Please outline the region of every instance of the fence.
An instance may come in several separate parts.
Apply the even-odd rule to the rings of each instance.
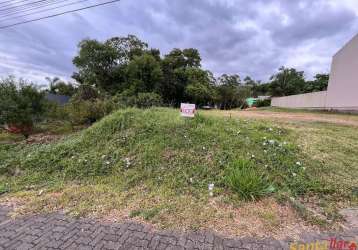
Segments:
[[[319,91],[321,92],[316,92],[304,94],[281,97],[272,98],[271,105],[271,106],[275,107],[296,108],[304,108],[321,109],[325,109],[327,105],[327,91]]]

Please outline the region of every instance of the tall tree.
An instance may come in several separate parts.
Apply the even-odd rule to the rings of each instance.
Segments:
[[[179,50],[181,49],[173,49],[169,54],[165,55],[162,61],[162,67],[164,78],[161,85],[159,89],[162,96],[165,102],[172,105],[178,105],[185,100],[185,90],[188,84],[189,84],[187,72],[188,69],[195,68],[199,69],[201,64],[201,58],[199,52],[195,49],[189,49]]]
[[[155,57],[149,54],[145,54],[141,56],[136,56],[129,64],[127,68],[128,80],[128,84],[129,84],[128,88],[136,94],[142,92],[152,92],[158,89],[160,85],[163,78],[163,74],[160,63],[156,59]]]
[[[79,43],[79,53],[73,60],[74,65],[78,68],[78,72],[73,74],[73,78],[79,81],[80,83],[94,85],[99,88],[111,93],[123,90],[124,85],[126,82],[126,68],[130,61],[134,59],[137,56],[143,55],[147,50],[148,45],[132,35],[127,36],[129,37],[114,37],[102,43],[96,40],[86,39]]]
[[[296,94],[303,93],[303,91],[305,83],[304,72],[302,71],[297,71],[297,70],[293,68],[289,68],[281,67],[280,69],[279,67],[279,72],[274,75],[270,78],[271,82],[270,83],[270,91],[273,97],[274,96],[283,96]]]
[[[49,82],[49,89],[48,91],[53,94],[55,94],[71,96],[76,92],[76,88],[73,84],[69,83],[66,83],[59,78],[57,77],[52,78],[48,77],[44,78]]]
[[[216,99],[216,90],[211,77],[211,72],[205,71],[199,68],[188,68],[186,72],[188,84],[185,89],[186,100],[192,102],[200,106],[203,105],[213,104]]]
[[[305,93],[320,91],[326,90],[328,86],[329,79],[329,75],[327,74],[316,74],[313,81],[307,81],[305,87]]]

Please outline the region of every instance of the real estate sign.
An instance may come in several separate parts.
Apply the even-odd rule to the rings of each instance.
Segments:
[[[196,109],[195,104],[193,104],[181,103],[180,110],[181,116],[184,117],[194,117],[195,115]]]

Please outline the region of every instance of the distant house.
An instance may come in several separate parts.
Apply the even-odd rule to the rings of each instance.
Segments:
[[[50,93],[46,93],[46,94],[45,98],[49,101],[54,102],[61,106],[63,106],[67,103],[68,103],[71,97],[70,96],[54,94]]]

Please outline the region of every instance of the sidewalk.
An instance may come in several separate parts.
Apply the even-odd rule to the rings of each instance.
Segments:
[[[46,215],[36,215],[13,219],[6,216],[11,209],[0,206],[0,249],[113,249],[224,249],[289,249],[290,240],[280,241],[271,239],[237,238],[234,239],[222,237],[209,232],[202,232],[182,233],[167,231],[155,231],[147,226],[132,222],[118,223],[104,223],[89,219],[76,219],[67,217],[61,213],[57,213]],[[353,229],[340,235],[330,234],[313,236],[309,235],[301,237],[303,242],[324,241],[332,237],[349,241],[357,241],[358,229]]]

